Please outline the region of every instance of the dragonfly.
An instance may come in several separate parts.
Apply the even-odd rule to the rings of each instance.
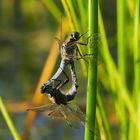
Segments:
[[[47,104],[37,107],[28,108],[27,111],[42,112],[43,112],[47,113],[48,117],[50,117],[52,119],[62,120],[64,121],[70,126],[74,128],[79,128],[80,124],[81,125],[85,127],[86,118],[85,115],[77,105],[69,103],[73,98],[74,93],[75,95],[76,89],[75,87],[74,89],[74,84],[71,88],[65,95],[59,88],[62,85],[60,85],[56,88],[57,87],[53,88],[50,84],[49,86],[47,86],[45,94],[49,95],[52,102],[52,103]],[[89,129],[89,131],[91,131],[97,136],[99,136],[95,129]],[[61,84],[63,84],[62,82]]]
[[[77,85],[76,83],[77,79],[73,70],[72,71],[73,66],[71,69],[72,79],[72,85],[70,89],[68,90],[66,94],[64,94],[60,88],[67,82],[65,81],[63,81],[59,80],[59,82],[55,87],[52,85],[50,85],[46,86],[44,93],[47,95],[49,95],[51,100],[54,102],[52,103],[55,103],[59,105],[61,104],[66,105],[69,101],[73,100],[77,92]]]
[[[71,72],[71,76],[74,77],[75,81],[73,81],[76,86],[77,89],[78,87],[77,78],[75,69],[74,60],[75,59],[82,59],[86,61],[87,62],[84,58],[84,56],[87,56],[85,55],[83,56],[80,52],[77,45],[82,45],[87,46],[89,41],[89,37],[88,36],[87,41],[86,43],[80,42],[79,41],[80,38],[87,33],[87,32],[81,35],[80,34],[79,32],[74,32],[70,34],[63,43],[58,39],[60,46],[59,44],[59,48],[61,55],[61,62],[59,67],[55,74],[52,76],[53,77],[41,86],[41,93],[45,93],[47,86],[51,84],[52,83],[54,83],[54,81],[58,81],[59,82],[58,85],[61,81],[57,78],[61,75],[62,72],[65,75],[66,79],[65,78],[63,86],[70,81],[69,80],[69,79],[67,75],[64,71],[64,69],[68,64]],[[78,53],[79,55],[81,57],[78,57]]]
[[[74,97],[77,91],[76,89],[76,85],[73,84],[69,91],[65,94],[59,89],[63,84],[63,82],[60,82],[62,83],[56,86],[58,87],[53,87],[50,85],[47,86],[45,93],[47,96],[48,94],[52,103],[48,104],[38,107],[28,108],[27,111],[43,112],[45,111],[50,118],[54,119],[58,119],[66,121],[66,123],[70,125],[71,126],[77,127],[80,124],[84,125],[85,119],[85,114],[81,111],[79,107],[73,104],[70,104],[69,101],[71,101]]]

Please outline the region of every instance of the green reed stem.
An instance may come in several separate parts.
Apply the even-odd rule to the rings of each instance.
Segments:
[[[104,106],[102,102],[102,100],[100,94],[97,95],[98,104],[98,108],[99,108],[102,119],[102,123],[104,123],[104,127],[106,134],[105,132],[106,136],[106,139],[108,140],[112,140],[112,137],[110,131],[111,133],[110,128],[107,116],[105,111]]]
[[[118,0],[117,3],[117,33],[118,37],[117,35],[118,51],[118,67],[120,74],[121,77],[123,82],[126,83],[126,56],[127,48],[125,44],[125,31],[126,27],[125,22],[126,19],[125,18],[126,0]],[[116,104],[116,109],[119,108],[117,109],[121,108],[121,111],[117,112],[120,124],[120,134],[121,132],[120,136],[122,140],[126,140],[127,138],[127,120],[124,102],[123,102],[121,97],[119,96],[118,96]]]
[[[72,5],[72,1],[65,0],[61,0],[62,3],[64,8],[69,20],[71,30],[74,30],[72,31],[77,30],[77,25],[73,22],[77,22],[74,20],[76,20],[74,11],[74,7]]]
[[[134,89],[137,93],[138,90],[140,93],[140,51],[139,40],[140,42],[139,35],[139,26],[140,20],[139,16],[140,8],[139,4],[140,4],[139,0],[136,0],[136,7],[135,11],[134,26],[134,74],[135,76],[134,81],[134,85],[135,85]]]
[[[13,135],[14,140],[20,140],[20,137],[15,127],[14,126],[14,125],[9,115],[8,114],[8,113],[4,105],[1,97],[0,98],[0,110],[5,120],[5,121],[7,124],[10,130],[12,135]]]
[[[134,139],[140,139],[140,126],[139,128],[140,122],[140,43],[139,45],[140,41],[139,35],[140,27],[140,0],[136,0],[135,7],[135,11],[134,15],[135,13],[134,20],[134,91],[133,89],[134,95],[134,102],[137,112],[137,125],[133,124],[132,123],[133,127],[132,125],[132,130],[134,130],[132,134],[133,134],[130,138],[134,137]]]
[[[119,71],[121,74],[121,76],[124,83],[126,79],[125,78],[126,71],[125,70],[126,65],[125,60],[125,50],[126,50],[124,46],[124,39],[125,41],[124,31],[125,27],[124,26],[125,22],[124,24],[125,10],[125,0],[117,0],[117,33],[118,49],[118,65]]]
[[[62,20],[61,19],[62,14],[55,2],[51,0],[41,0],[44,5],[45,6],[46,6],[49,11],[57,21],[58,23]]]
[[[101,38],[102,48],[100,50],[101,55],[103,56],[103,60],[106,66],[106,68],[109,79],[111,90],[115,92],[116,90],[116,95],[119,96],[121,95],[121,97],[133,120],[135,120],[135,116],[136,114],[133,103],[129,94],[128,90],[127,90],[125,85],[123,81],[122,83],[122,79],[121,79],[119,74],[116,68],[115,63],[114,63],[110,53],[109,50],[108,44],[107,41],[102,18],[101,12],[99,9],[99,31],[101,34]]]
[[[95,124],[96,110],[96,104],[97,86],[97,67],[98,49],[97,45],[96,43],[93,47],[92,41],[92,37],[91,36],[91,40],[89,44],[89,54],[95,54],[94,59],[92,56],[89,60],[88,75],[88,79],[87,96],[86,114],[86,120],[85,136],[85,140],[94,140],[94,133],[91,131],[89,131],[93,128],[95,128]],[[98,0],[89,0],[88,6],[89,10],[89,35],[93,35],[93,34],[98,32]],[[94,49],[94,53],[93,51]]]

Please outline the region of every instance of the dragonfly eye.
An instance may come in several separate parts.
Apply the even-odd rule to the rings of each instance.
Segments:
[[[75,37],[73,33],[70,35],[70,39],[73,40]]]
[[[79,32],[74,32],[70,35],[70,39],[75,41],[79,40],[80,36]]]

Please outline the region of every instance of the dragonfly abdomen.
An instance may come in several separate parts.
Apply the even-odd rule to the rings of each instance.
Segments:
[[[53,93],[51,93],[52,98],[56,104],[60,105],[61,104],[66,105],[67,103],[67,97],[62,93],[63,92],[58,89],[54,89]]]

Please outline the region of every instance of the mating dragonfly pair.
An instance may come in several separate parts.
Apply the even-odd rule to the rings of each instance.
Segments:
[[[65,72],[64,69],[69,66],[71,73],[72,82],[72,86],[68,92],[66,94],[66,99],[65,104],[61,99],[61,97],[59,97],[56,99],[56,97],[53,98],[56,100],[55,103],[60,104],[66,105],[66,103],[74,99],[75,95],[76,95],[78,86],[76,72],[75,70],[74,59],[84,59],[86,61],[83,56],[80,52],[77,46],[77,44],[83,45],[87,46],[89,38],[87,38],[87,42],[85,43],[80,42],[78,41],[85,33],[81,35],[77,32],[73,32],[73,33],[68,36],[68,38],[63,42],[65,43],[61,43],[60,39],[59,41],[60,47],[59,47],[61,54],[61,62],[59,67],[57,71],[52,78],[45,83],[41,88],[41,93],[47,93],[46,91],[49,87],[50,89],[50,84],[51,84],[57,81],[58,83],[54,89],[59,89],[61,88],[69,82],[69,78]],[[62,72],[65,76],[67,78],[63,81],[59,80],[58,78],[61,74]],[[53,94],[50,95],[53,97]],[[59,99],[60,98],[60,101],[58,101]]]
[[[71,125],[73,120],[83,124],[84,126],[85,122],[85,116],[78,106],[74,105],[69,103],[69,101],[73,100],[77,92],[78,85],[77,80],[76,72],[75,70],[74,59],[78,59],[76,60],[82,59],[86,61],[87,62],[84,57],[89,54],[82,55],[79,50],[77,45],[79,44],[80,45],[87,46],[89,42],[89,38],[91,37],[88,37],[86,43],[79,42],[79,40],[85,33],[81,35],[80,36],[79,32],[72,32],[68,37],[63,43],[58,39],[57,39],[59,42],[59,47],[61,55],[61,62],[59,67],[57,71],[52,77],[52,78],[42,85],[41,89],[41,93],[43,94],[50,95],[50,97],[53,101],[53,103],[38,107],[30,108],[26,110],[31,111],[40,112],[44,111],[48,112],[48,116],[49,116],[52,118],[60,119],[64,119],[67,123]],[[64,69],[64,68],[68,66],[69,66],[71,74],[72,84],[71,88],[69,90],[65,95],[60,89],[61,88],[69,82],[69,78]],[[63,73],[65,75],[66,79],[62,81],[57,78]],[[58,83],[54,88],[54,82],[58,82]]]

